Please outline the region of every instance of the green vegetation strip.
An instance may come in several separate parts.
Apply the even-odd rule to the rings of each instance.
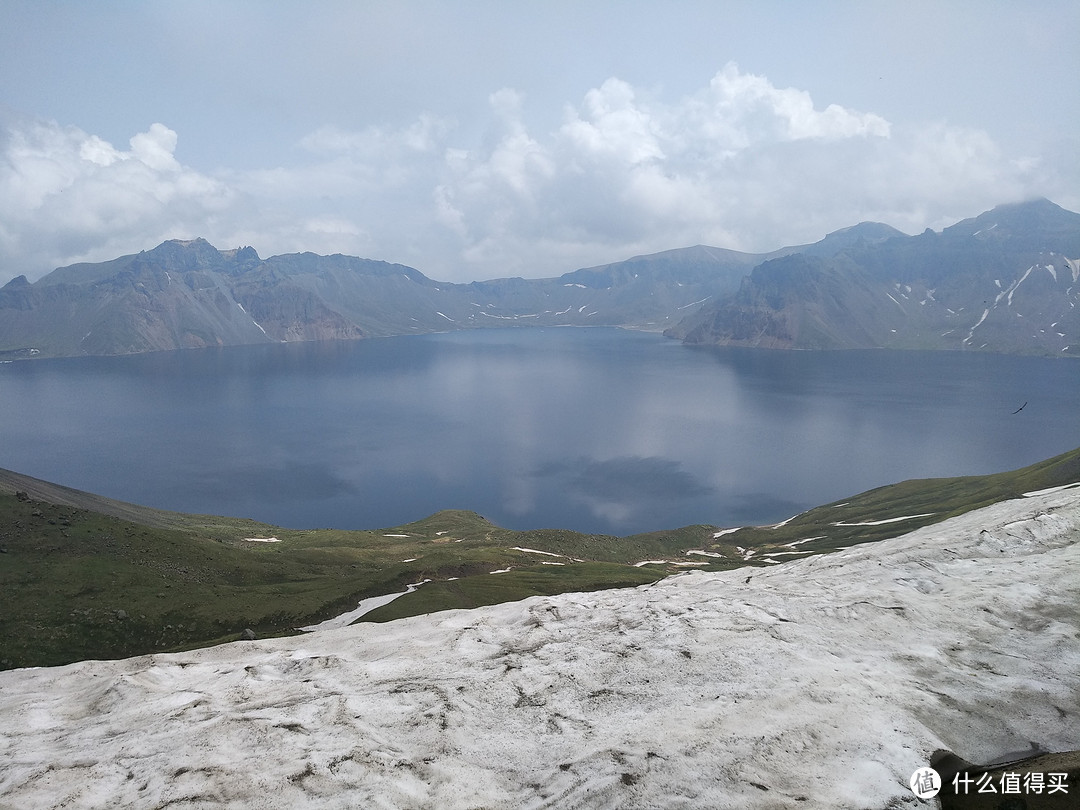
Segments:
[[[363,598],[404,591],[407,585],[430,579],[422,587],[364,616],[362,621],[384,621],[446,609],[469,608],[547,594],[641,585],[687,569],[714,570],[772,564],[889,537],[1027,492],[1080,482],[1080,449],[1016,471],[985,476],[905,481],[810,510],[776,527],[744,527],[731,532],[715,526],[695,526],[626,537],[582,534],[563,530],[512,531],[498,527],[471,511],[445,511],[400,527],[364,531],[284,529],[247,520],[166,512],[112,500],[0,470],[0,668],[62,664],[90,658],[110,658],[194,648],[238,639],[245,628],[261,636],[284,635],[352,609]]]

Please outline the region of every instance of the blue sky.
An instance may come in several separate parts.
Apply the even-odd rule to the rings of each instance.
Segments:
[[[169,238],[203,236],[222,249],[250,244],[263,255],[295,251],[338,252],[411,264],[435,279],[459,281],[504,276],[548,276],[637,254],[701,243],[757,252],[812,240],[861,220],[884,221],[910,233],[947,225],[1001,203],[1039,195],[1080,211],[1080,6],[1074,2],[444,2],[5,2],[0,10],[0,283],[21,273],[35,279],[56,266],[138,252]]]

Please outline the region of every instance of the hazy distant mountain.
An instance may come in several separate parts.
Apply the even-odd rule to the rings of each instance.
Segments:
[[[251,247],[221,251],[201,239],[166,242],[151,250],[105,262],[61,267],[32,285],[22,275],[0,289],[0,357],[100,355],[207,346],[396,335],[496,326],[602,325],[657,330],[691,343],[790,348],[879,347],[977,349],[1013,353],[1080,354],[1080,217],[1045,200],[1001,207],[938,232],[909,237],[885,224],[866,222],[833,232],[817,243],[752,254],[705,246],[676,249],[542,279],[509,278],[463,284],[437,282],[406,266],[339,255],[291,254],[262,259]]]
[[[291,254],[261,259],[251,247],[221,252],[202,239],[166,242],[155,249],[97,264],[80,264],[58,269],[32,285],[22,276],[0,289],[0,355],[13,356],[103,355],[194,347],[409,334],[491,326],[567,325],[610,325],[659,330],[678,322],[690,308],[736,289],[747,272],[764,257],[707,247],[687,248],[576,271],[554,279],[527,280],[516,278],[459,284],[437,282],[406,266],[339,255]]]
[[[935,233],[929,230],[916,237],[876,230],[874,239],[850,239],[838,252],[823,253],[813,247],[759,264],[735,293],[707,304],[666,333],[689,343],[807,349],[858,348],[979,349],[1007,353],[1080,355],[1080,216],[1043,199],[1003,206]],[[858,235],[861,225],[832,236]]]

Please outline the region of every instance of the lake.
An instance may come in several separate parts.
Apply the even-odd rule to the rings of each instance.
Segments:
[[[731,526],[776,522],[813,506],[903,479],[989,473],[1019,467],[1080,446],[1080,364],[1074,361],[979,354],[875,351],[799,352],[688,347],[654,334],[608,329],[491,329],[351,342],[285,344],[114,357],[26,361],[0,364],[0,467],[127,501],[173,510],[247,517],[288,527],[377,528],[401,524],[446,508],[471,509],[510,529],[554,527],[621,535],[697,523]]]

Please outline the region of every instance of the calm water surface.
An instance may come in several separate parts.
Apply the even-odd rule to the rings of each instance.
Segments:
[[[622,534],[700,523],[728,526],[774,522],[813,506],[906,478],[980,474],[1015,468],[1080,446],[1080,364],[1074,361],[947,353],[865,351],[821,353],[689,348],[656,335],[608,329],[504,329],[340,343],[274,345],[108,358],[46,360],[0,364],[0,466],[119,499],[174,510],[242,516],[290,527],[376,528],[408,522],[445,508],[468,508],[511,528],[559,527]]]

